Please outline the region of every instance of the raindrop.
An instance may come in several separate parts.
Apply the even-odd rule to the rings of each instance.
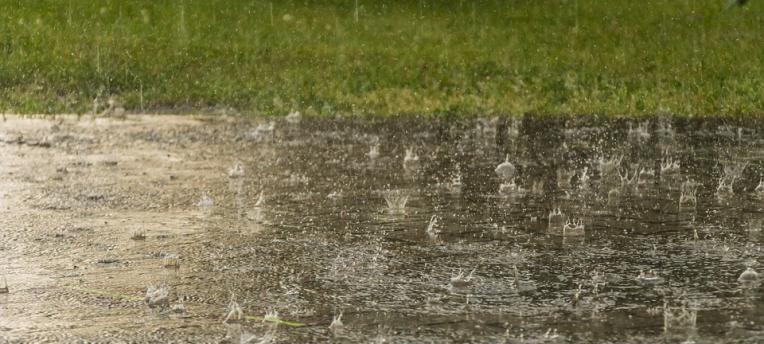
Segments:
[[[571,302],[573,307],[576,307],[578,304],[579,303],[582,291],[582,284],[578,284],[578,287],[573,297],[572,302]]]
[[[197,202],[197,206],[203,210],[208,210],[214,206],[214,202],[209,196],[205,195]]]
[[[718,183],[718,187],[717,185],[716,192],[717,196],[722,198],[730,196],[734,194],[733,185],[734,179],[724,177],[720,177]]]
[[[642,122],[636,128],[632,128],[632,123],[629,124],[628,134],[628,138],[632,140],[646,140],[650,138],[649,127],[649,122]]]
[[[595,161],[599,172],[601,177],[606,180],[618,174],[619,167],[623,159],[622,155],[613,157],[610,158],[600,157]]]
[[[511,181],[514,177],[516,172],[516,168],[509,160],[509,155],[507,155],[504,162],[503,162],[496,167],[495,172],[500,178],[506,181]]]
[[[577,171],[573,170],[558,169],[556,173],[557,177],[557,184],[559,188],[570,188],[572,179],[575,175]]]
[[[263,322],[272,322],[276,323],[280,320],[278,311],[274,309],[269,309],[263,317]]]
[[[555,339],[559,337],[559,335],[556,328],[555,329],[549,328],[544,335],[544,338],[549,339]]]
[[[640,271],[639,275],[636,278],[637,281],[642,284],[647,285],[657,284],[663,281],[661,277],[657,275],[654,270],[650,270],[646,272]]]
[[[551,234],[562,235],[564,232],[565,221],[566,219],[560,208],[555,208],[549,213],[548,218],[548,225],[547,232]]]
[[[379,145],[380,144],[376,143],[372,145],[371,144],[369,152],[365,154],[369,157],[369,159],[374,160],[378,158],[380,154],[379,151]]]
[[[667,301],[664,305],[664,331],[667,332],[673,328],[692,329],[696,328],[697,320],[697,310],[692,310],[688,309],[684,306],[680,308],[669,308]]]
[[[384,192],[384,198],[389,210],[395,212],[405,212],[406,204],[409,198],[409,194],[401,190],[391,190]]]
[[[335,190],[333,191],[327,195],[327,199],[333,200],[337,200],[341,198],[342,196],[342,192],[340,191]]]
[[[455,172],[452,174],[448,187],[449,192],[457,194],[462,192],[462,175],[458,168],[457,168]]]
[[[544,195],[544,181],[542,180],[537,180],[532,182],[531,191],[534,195]]]
[[[588,183],[590,178],[588,174],[588,167],[584,167],[581,173],[580,174],[578,181],[579,181],[579,187],[582,189],[588,189],[589,185]]]
[[[659,122],[658,127],[656,130],[656,134],[661,137],[667,139],[673,139],[675,135],[675,131],[672,126],[672,124],[666,121],[663,121]]]
[[[764,196],[764,179],[760,179],[760,180],[754,191],[761,196]]]
[[[179,269],[180,265],[180,260],[178,255],[176,254],[166,254],[163,259],[162,262],[162,266],[166,268]]]
[[[438,227],[438,219],[437,215],[432,215],[428,224],[426,231],[427,234],[431,236],[436,236],[440,233],[440,229]]]
[[[579,220],[573,219],[568,219],[563,227],[562,236],[583,236],[585,233],[585,227],[582,219],[577,219]]]
[[[749,283],[758,281],[759,277],[759,275],[752,267],[748,267],[744,272],[742,272],[738,278],[738,281],[744,283]]]
[[[301,113],[298,111],[292,111],[294,112],[290,112],[285,118],[286,121],[291,124],[296,125],[294,124],[299,124],[301,120]]]
[[[519,137],[520,131],[521,120],[515,119],[511,120],[507,128],[507,135],[509,139],[514,139],[518,137]]]
[[[679,204],[683,205],[691,203],[694,207],[697,203],[696,192],[697,192],[698,184],[691,180],[687,180],[681,184],[680,189],[680,195]]]
[[[330,325],[329,324],[329,329],[334,332],[341,331],[344,327],[344,323],[342,322],[342,318],[343,314],[341,311],[338,315],[334,316],[332,321]]]
[[[265,203],[265,198],[264,193],[262,190],[259,194],[259,195],[255,204],[255,207],[260,207],[264,205]]]
[[[403,165],[404,169],[409,170],[413,169],[418,165],[419,161],[419,157],[415,152],[414,148],[407,148],[405,152],[405,155],[403,161]]]
[[[139,230],[135,230],[131,235],[130,239],[133,240],[137,241],[141,241],[146,239],[146,234],[145,230],[141,229]]]
[[[624,169],[621,171],[619,171],[619,175],[622,187],[632,186],[636,187],[637,185],[641,184],[640,179],[640,174],[638,168],[639,167],[635,167],[633,173],[630,174],[628,169]]]
[[[660,169],[661,175],[677,173],[680,169],[680,164],[678,160],[675,160],[670,157],[666,151],[660,165]]]
[[[232,292],[230,300],[227,306],[226,315],[222,323],[227,323],[238,322],[244,320],[244,316],[242,308],[236,300],[234,295]]]
[[[235,161],[234,166],[230,168],[228,174],[229,178],[240,178],[244,177],[245,173],[243,165],[240,161]]]
[[[268,134],[272,137],[275,127],[275,122],[271,121],[268,123],[264,123],[260,124],[255,128],[247,133],[246,136],[249,139],[255,141],[260,141],[264,139]]]
[[[180,303],[176,303],[178,304],[173,304],[170,310],[172,312],[178,314],[182,314],[186,312],[186,310],[184,304]]]
[[[464,271],[460,269],[457,275],[451,277],[449,285],[452,289],[464,289],[469,287],[473,284],[472,280],[475,269],[472,269],[468,275],[464,275]]]
[[[500,184],[499,187],[499,194],[510,196],[521,197],[527,192],[523,187],[516,184],[514,180],[510,180]]]
[[[147,288],[146,294],[144,300],[147,305],[151,308],[155,308],[159,307],[161,309],[165,308],[169,306],[170,298],[170,288],[165,285],[152,285]]]

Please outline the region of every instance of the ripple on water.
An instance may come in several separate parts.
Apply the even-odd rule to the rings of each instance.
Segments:
[[[52,134],[50,121],[11,118],[0,125],[3,137],[22,138],[1,144],[0,247],[7,261],[0,271],[8,280],[8,292],[0,295],[4,334],[22,340],[103,338],[176,341],[189,338],[236,341],[441,342],[642,342],[692,338],[698,342],[737,342],[764,335],[757,261],[761,261],[761,167],[764,142],[755,135],[763,126],[761,121],[733,124],[707,119],[648,119],[630,124],[624,120],[543,118],[464,120],[401,118],[370,121],[291,116],[283,122],[248,118],[132,117],[123,120],[63,118],[45,146],[33,144]]]

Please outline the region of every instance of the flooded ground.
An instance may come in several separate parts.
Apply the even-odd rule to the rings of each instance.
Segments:
[[[764,341],[764,306],[760,279],[764,196],[764,123],[735,123],[718,120],[685,120],[605,121],[594,119],[443,120],[423,119],[371,120],[290,118],[283,120],[157,116],[117,119],[64,117],[41,119],[6,118],[0,125],[0,278],[7,281],[7,291],[0,283],[0,342],[215,342],[534,343],[600,342],[607,343],[758,343]]]

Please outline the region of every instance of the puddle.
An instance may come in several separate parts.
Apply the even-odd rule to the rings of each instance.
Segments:
[[[398,119],[394,120],[312,119],[268,122],[260,119],[159,116],[129,117],[125,120],[64,116],[49,120],[10,117],[0,124],[0,250],[4,253],[0,275],[8,280],[8,293],[0,294],[0,338],[13,342],[75,342],[79,340],[229,342],[468,342],[472,343],[643,342],[753,343],[764,340],[762,286],[748,268],[761,274],[764,186],[758,186],[764,173],[764,122],[737,123],[719,120],[622,120],[525,118],[517,120],[478,120]]]

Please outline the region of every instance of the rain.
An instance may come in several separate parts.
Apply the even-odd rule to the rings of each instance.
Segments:
[[[0,343],[646,343],[764,343],[764,251],[764,107],[760,37],[762,1],[727,0],[711,1],[481,1],[150,1],[0,2]]]
[[[628,120],[520,118],[511,131],[500,118],[491,132],[476,128],[476,120],[390,119],[371,124],[351,119],[303,118],[299,123],[285,119],[270,123],[272,140],[263,141],[247,134],[263,125],[262,119],[167,116],[118,119],[60,116],[55,120],[8,117],[3,124],[4,225],[24,230],[4,232],[3,301],[4,323],[10,336],[37,342],[108,336],[146,341],[188,339],[217,341],[248,337],[254,342],[372,341],[403,342],[466,340],[473,342],[551,342],[613,340],[636,343],[646,340],[733,341],[761,337],[761,245],[764,214],[760,181],[762,177],[762,125],[707,120],[649,120],[640,125],[647,134],[633,140]],[[379,148],[377,158],[369,158],[369,136]],[[655,132],[669,122],[674,131],[669,137]],[[458,193],[452,188],[456,171],[460,177]],[[719,180],[727,180],[724,193],[718,190]],[[504,189],[509,177],[516,187]]]

